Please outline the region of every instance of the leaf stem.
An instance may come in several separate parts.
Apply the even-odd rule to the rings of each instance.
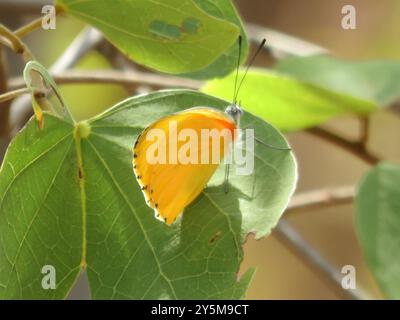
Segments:
[[[21,27],[14,31],[14,34],[19,37],[21,38],[24,37],[31,32],[41,27],[42,23],[42,17],[40,17]]]
[[[25,62],[27,62],[34,59],[33,55],[29,49],[19,37],[12,31],[6,27],[2,24],[0,24],[0,37],[2,37],[9,41],[11,49],[17,54],[21,54],[22,55]]]
[[[323,280],[328,280],[333,285],[335,290],[340,294],[350,299],[359,300],[364,300],[369,299],[368,295],[361,289],[355,289],[347,290],[342,287],[342,279],[344,275],[335,267],[333,266],[293,228],[285,219],[281,219],[278,225],[274,230],[275,233],[281,241],[291,249],[294,249],[294,253],[299,256],[302,260],[314,269],[321,275]]]
[[[78,174],[80,190],[81,200],[82,222],[82,248],[81,265],[82,269],[86,269],[87,265],[87,210],[86,199],[85,180],[85,176],[83,164],[83,159],[81,145],[81,140],[86,136],[87,132],[82,132],[82,128],[87,131],[87,124],[83,122],[75,125],[74,133],[74,137],[76,149],[78,170]]]
[[[294,211],[301,211],[306,209],[310,209],[327,207],[339,205],[344,204],[352,203],[356,191],[354,186],[344,186],[340,187],[327,189],[321,189],[304,192],[296,194],[292,197],[290,202],[287,208],[286,213]]]
[[[349,152],[365,162],[370,165],[374,165],[381,161],[379,157],[369,152],[363,142],[352,142],[329,131],[319,127],[315,127],[307,130],[308,132],[315,136],[341,148]]]
[[[36,30],[40,28],[42,25],[42,23],[43,17],[40,17],[23,26],[14,31],[14,34],[19,37],[21,38],[25,36],[31,32]],[[59,15],[63,13],[64,11],[61,6],[56,6],[56,15]]]
[[[50,68],[51,73],[54,72],[61,72],[71,67],[87,52],[99,44],[102,39],[101,34],[92,28],[86,28],[77,36],[64,52]],[[15,134],[25,123],[32,113],[31,98],[22,96],[16,99],[13,103],[11,110],[11,115],[10,119],[14,119],[10,122],[11,134]],[[26,85],[21,77],[20,88]],[[11,82],[8,82],[12,90]]]
[[[194,80],[172,76],[160,75],[146,72],[134,71],[124,72],[126,71],[106,70],[69,70],[61,73],[53,73],[52,76],[57,84],[88,83],[93,83],[115,84],[129,86],[135,85],[136,83],[151,85],[157,87],[179,87],[195,89],[199,89],[202,85],[201,81]],[[22,78],[14,78],[9,80],[9,86],[14,89],[18,88],[24,85]]]
[[[13,90],[0,95],[0,103],[2,103],[13,99],[21,95],[26,93],[30,93],[30,90],[27,88],[21,88],[19,89]]]
[[[9,121],[10,105],[10,101],[1,99],[4,94],[0,95],[0,165],[4,154],[10,139],[10,126]],[[4,51],[0,44],[0,93],[8,91],[7,75],[6,64]]]

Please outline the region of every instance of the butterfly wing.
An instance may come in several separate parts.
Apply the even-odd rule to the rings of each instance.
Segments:
[[[178,215],[200,194],[217,168],[224,155],[231,149],[231,145],[235,137],[235,124],[231,118],[224,113],[214,109],[198,107],[189,109],[163,118],[155,122],[145,129],[138,138],[133,149],[134,156],[133,161],[134,172],[144,194],[147,204],[154,209],[157,217],[169,224],[173,223]],[[220,157],[216,162],[212,155],[217,147]],[[207,138],[206,132],[220,133],[216,141],[211,134]],[[163,140],[160,134],[165,133]],[[229,135],[231,139],[224,139]],[[218,140],[218,144],[214,144]]]

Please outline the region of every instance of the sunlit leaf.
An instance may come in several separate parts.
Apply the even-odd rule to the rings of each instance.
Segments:
[[[279,128],[286,131],[297,130],[317,125],[335,117],[351,114],[366,114],[376,109],[376,105],[371,102],[335,92],[310,84],[295,79],[281,74],[260,69],[251,69],[247,75],[243,85],[240,91],[238,99],[244,109],[251,112]],[[232,100],[233,94],[234,74],[222,79],[209,80],[202,89],[203,92],[228,100]],[[243,76],[243,72],[240,72],[240,76]]]

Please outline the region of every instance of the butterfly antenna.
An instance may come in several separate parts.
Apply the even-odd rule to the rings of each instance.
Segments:
[[[240,35],[239,35],[238,40],[238,56],[236,72],[235,80],[234,85],[233,99],[233,103],[236,104],[236,92],[239,74],[239,70],[241,59],[242,40],[242,36]]]
[[[261,51],[263,48],[266,42],[266,41],[265,37],[260,44],[257,50],[251,59],[249,63],[246,68],[245,72],[236,90],[236,83],[235,85],[235,89],[236,91],[234,97],[234,102],[236,102],[237,97],[241,87],[248,72],[253,63],[254,63],[255,59]]]

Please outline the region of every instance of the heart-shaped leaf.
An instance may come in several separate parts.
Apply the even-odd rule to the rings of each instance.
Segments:
[[[191,0],[172,0],[164,1],[130,0],[99,1],[91,0],[82,1],[68,0],[57,0],[57,4],[66,12],[81,19],[97,28],[117,47],[129,57],[141,64],[167,73],[183,73],[197,71],[209,65],[213,62],[235,42],[239,34],[240,30],[236,25],[224,19],[218,19],[202,10]]]
[[[89,121],[73,125],[46,113],[43,130],[39,129],[35,120],[31,120],[25,129],[18,135],[9,148],[0,173],[0,298],[62,298],[67,295],[81,269],[86,267],[93,298],[151,299],[172,298],[192,299],[219,298],[243,298],[253,272],[249,270],[238,280],[237,274],[243,255],[242,244],[248,232],[254,232],[258,238],[268,233],[276,224],[287,203],[296,183],[296,167],[294,157],[290,151],[270,149],[263,144],[255,144],[255,172],[249,176],[235,176],[232,168],[229,192],[225,194],[222,182],[222,171],[217,172],[204,192],[185,211],[182,218],[170,227],[155,219],[152,210],[148,208],[133,174],[131,148],[138,134],[153,121],[172,112],[200,105],[224,109],[226,102],[197,92],[172,90],[127,99],[103,114]],[[282,135],[267,123],[249,114],[244,114],[243,127],[254,128],[258,140],[280,147],[288,146]],[[54,266],[57,273],[57,285],[55,290],[45,290],[41,284],[43,276],[41,272],[44,265]]]
[[[400,192],[399,184],[400,180],[400,166],[387,163],[381,163],[369,172],[363,180],[360,186],[356,200],[357,208],[357,229],[359,238],[368,264],[375,277],[388,298],[396,299],[400,299]]]

